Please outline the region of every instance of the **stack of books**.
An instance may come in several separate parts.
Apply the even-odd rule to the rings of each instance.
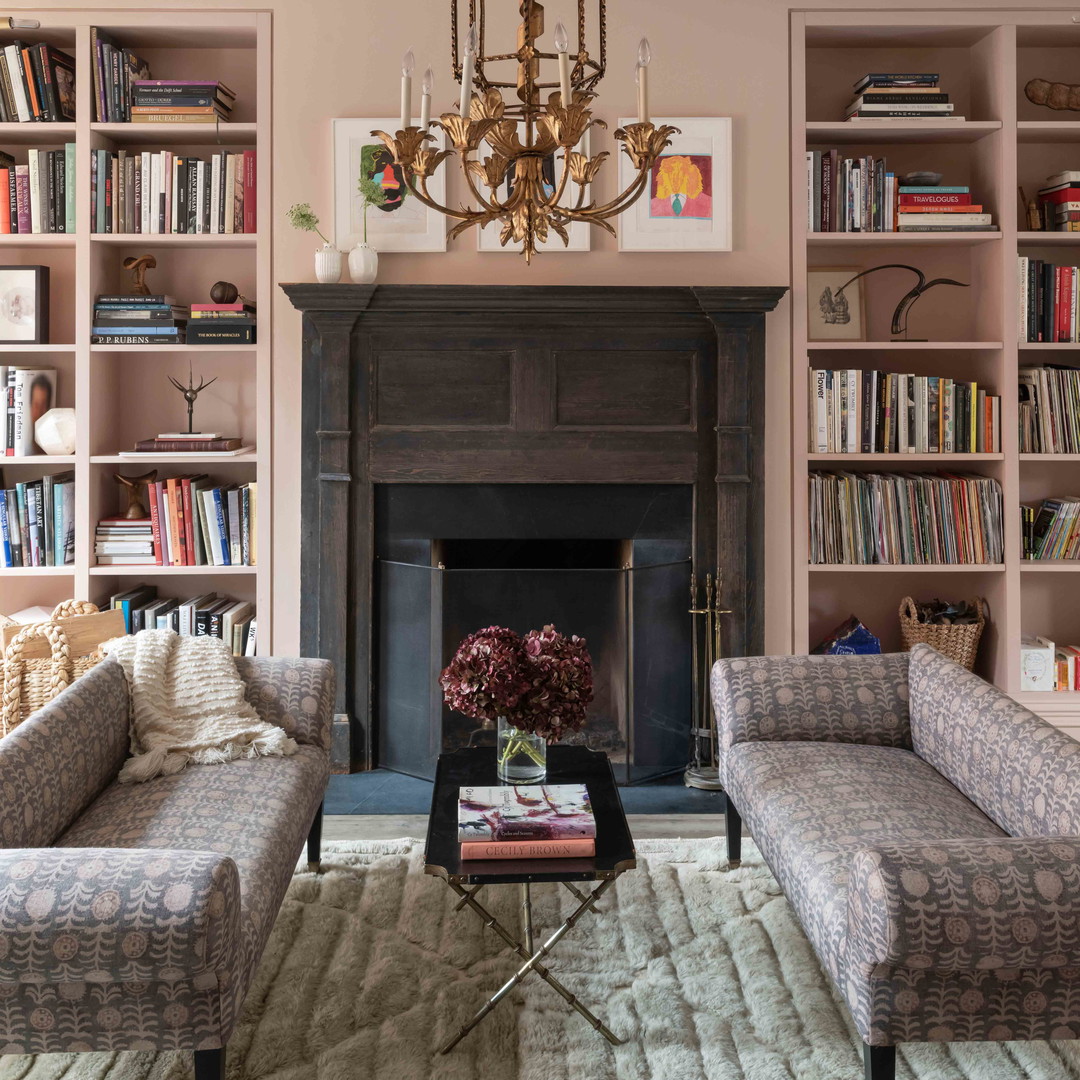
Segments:
[[[809,476],[810,512],[810,564],[877,564],[908,565],[966,564],[995,564],[1003,561],[1002,494],[998,481],[987,477],[950,474],[864,474],[811,472]]]
[[[151,123],[202,123],[229,122],[236,94],[221,82],[201,80],[158,80],[140,79],[132,82],[131,89],[132,101],[130,118],[132,122]]]
[[[1080,321],[1077,316],[1078,301],[1080,297],[1080,267],[1053,264],[1025,256],[1018,256],[1018,302],[1019,328],[1018,337],[1020,342],[1080,342]]]
[[[91,344],[175,345],[185,343],[188,311],[171,297],[164,294],[99,294],[94,306]]]
[[[0,411],[3,415],[3,454],[7,457],[20,457],[41,455],[45,452],[35,441],[34,421],[54,406],[57,401],[57,371],[53,368],[34,368],[0,365]]]
[[[1055,365],[1019,369],[1019,452],[1024,453],[1065,454],[1080,454],[1080,369]]]
[[[1022,551],[1024,560],[1074,560],[1080,558],[1080,498],[1074,497],[1044,499],[1039,506],[1021,505]]]
[[[1046,180],[1046,186],[1038,191],[1038,204],[1043,231],[1080,232],[1080,171],[1066,171],[1049,176]]]
[[[35,481],[17,483],[10,488],[5,486],[2,472],[0,472],[0,568],[62,566],[74,564],[74,472],[66,472],[43,477]]]
[[[150,152],[112,151],[101,149],[91,153],[91,185],[92,231],[96,233],[157,233],[172,234],[195,233],[253,233],[256,229],[256,151],[216,152],[208,159],[165,151]]]
[[[595,853],[596,824],[586,785],[558,784],[533,786],[463,787],[459,789],[458,833],[462,860],[574,858],[592,857]]]
[[[963,120],[964,116],[954,116],[954,107],[938,85],[939,77],[938,73],[868,73],[854,84],[854,97],[847,107],[845,119],[851,121],[894,119],[943,120]]]
[[[75,172],[75,143],[66,143],[63,149],[49,150],[27,149],[27,164],[18,164],[10,154],[0,152],[0,234],[55,233],[73,233],[75,229],[75,186],[70,180]]]
[[[95,553],[98,565],[124,565],[155,564],[151,523],[150,519],[130,519],[119,516],[104,518],[99,521],[95,534]]]
[[[97,27],[91,27],[91,42],[95,107],[95,120],[100,123],[116,123],[131,121],[132,88],[135,81],[148,79],[150,75],[150,65],[130,49],[120,47],[109,34]]]
[[[216,636],[229,643],[234,655],[256,655],[256,628],[255,609],[252,603],[219,596],[212,592],[184,600],[172,598],[159,598],[157,586],[144,584],[110,596],[109,607],[123,611],[127,633],[134,634],[146,629],[170,629],[182,636]]]
[[[1080,647],[1075,645],[1059,647],[1045,637],[1024,635],[1021,640],[1020,653],[1021,691],[1032,692],[1080,691]]]
[[[76,87],[74,58],[49,44],[29,44],[16,40],[3,47],[0,56],[0,122],[74,122],[76,115]]]
[[[1001,397],[987,393],[976,384],[941,377],[852,369],[810,369],[810,452],[819,454],[846,453],[998,453],[1001,445]]]
[[[137,441],[133,451],[120,451],[121,457],[177,460],[189,455],[200,457],[210,454],[226,457],[235,456],[253,451],[253,446],[244,444],[242,438],[226,436],[216,432],[199,432],[191,433],[169,432],[159,434],[154,438]]]
[[[228,304],[191,304],[191,321],[188,328],[188,342],[192,344],[253,344],[256,339],[256,310],[253,304],[241,301]]]
[[[992,214],[984,211],[983,205],[973,202],[969,186],[906,186],[901,184],[898,189],[897,228],[901,232],[963,231],[968,232],[995,231]]]

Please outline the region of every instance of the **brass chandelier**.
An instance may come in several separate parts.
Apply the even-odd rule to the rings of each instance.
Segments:
[[[669,126],[655,127],[648,118],[647,68],[650,58],[647,40],[641,39],[637,63],[638,121],[614,132],[637,173],[624,192],[601,206],[590,199],[590,187],[609,152],[590,156],[575,149],[589,128],[607,126],[592,115],[591,103],[606,66],[606,2],[599,0],[599,59],[591,57],[585,44],[586,0],[577,0],[578,51],[571,55],[565,28],[557,22],[552,39],[553,51],[545,51],[537,44],[544,33],[544,8],[534,0],[521,0],[516,51],[485,54],[485,0],[469,0],[469,33],[460,62],[458,55],[458,0],[451,0],[453,70],[462,87],[458,113],[444,113],[437,121],[428,119],[433,76],[429,67],[423,79],[420,125],[412,124],[411,86],[414,61],[411,51],[403,59],[401,127],[395,134],[373,131],[385,143],[411,194],[422,204],[458,221],[448,235],[453,239],[471,227],[501,223],[500,244],[520,244],[527,263],[552,232],[569,244],[568,226],[577,221],[615,233],[610,220],[630,207],[646,191],[652,166],[679,129]],[[456,153],[475,207],[452,208],[434,201],[427,184],[445,159]],[[489,81],[484,65],[500,61],[517,61],[515,82]],[[430,128],[442,128],[454,149],[440,151],[425,145],[435,141]],[[541,61],[558,61],[558,81],[541,81]],[[504,101],[502,89],[514,90],[516,100]],[[555,160],[554,174],[544,175],[545,164]]]

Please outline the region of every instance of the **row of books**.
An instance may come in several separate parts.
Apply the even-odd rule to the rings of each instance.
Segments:
[[[74,563],[74,472],[65,472],[7,486],[0,471],[0,568],[62,566]]]
[[[1054,642],[1042,636],[1024,636],[1021,641],[1020,654],[1020,691],[1039,692],[1070,692],[1080,690],[1080,645],[1056,646]]]
[[[91,331],[93,344],[180,344],[186,341],[189,308],[176,303],[175,299],[164,294],[99,294],[93,307]]]
[[[158,597],[158,586],[143,584],[113,595],[109,600],[109,607],[123,611],[127,633],[134,634],[146,629],[170,629],[182,636],[216,636],[229,643],[235,656],[255,656],[257,628],[255,606],[249,602],[239,601],[211,592],[183,600]]]
[[[256,151],[216,152],[208,159],[168,151],[146,152],[95,150],[91,156],[91,217],[94,233],[254,233],[256,229],[257,181]]]
[[[1059,265],[1020,255],[1018,259],[1018,340],[1022,342],[1080,342],[1080,325],[1077,310],[1080,293],[1080,267]]]
[[[254,566],[256,562],[257,483],[253,481],[241,484],[217,484],[203,473],[156,481],[147,485],[150,517],[134,519],[111,517],[99,521],[94,542],[98,565],[223,566]]]
[[[592,857],[595,853],[596,823],[586,785],[578,784],[488,786],[459,788],[458,835],[463,860],[561,858]]]
[[[810,369],[810,453],[998,453],[1001,445],[1001,420],[1000,397],[979,388],[977,383],[939,377],[853,369]]]
[[[76,117],[76,94],[75,61],[70,55],[47,43],[31,44],[16,40],[4,46],[0,55],[0,122],[73,122]]]
[[[886,159],[871,156],[841,157],[838,149],[806,151],[808,229],[813,232],[871,232],[994,231],[993,219],[981,204],[972,202],[971,188],[965,185],[945,186],[904,184],[887,166]]]
[[[44,454],[44,450],[35,441],[35,421],[52,408],[56,400],[57,372],[55,368],[32,368],[0,365],[0,390],[3,394],[2,400],[4,418],[3,441],[3,454],[7,457],[22,457]]]
[[[1021,522],[1022,556],[1025,560],[1070,560],[1080,558],[1080,498],[1064,497],[1043,500],[1039,506],[1021,504]]]
[[[1080,369],[1056,365],[1019,368],[1019,452],[1024,453],[1049,453],[1080,454]]]
[[[887,565],[992,564],[1003,561],[1002,494],[998,481],[987,477],[951,474],[867,474],[811,472],[809,476],[810,513],[810,563],[815,564]]]
[[[18,164],[10,154],[0,153],[0,234],[55,233],[73,233],[75,229],[75,190],[73,180],[75,169],[75,143],[66,143],[64,149],[48,150],[30,148],[27,153],[27,164]]]
[[[98,123],[127,122],[131,120],[131,89],[134,81],[150,78],[150,67],[147,61],[139,57],[133,50],[120,46],[110,34],[97,27],[91,27],[91,43],[95,108],[93,112]]]
[[[1042,229],[1048,231],[1080,232],[1080,171],[1066,171],[1049,176],[1046,181],[1047,186],[1039,190],[1037,203]]]
[[[845,109],[845,121],[894,119],[933,120],[963,120],[965,117],[954,115],[955,107],[940,87],[938,73],[869,73],[857,80],[853,87],[853,98]]]

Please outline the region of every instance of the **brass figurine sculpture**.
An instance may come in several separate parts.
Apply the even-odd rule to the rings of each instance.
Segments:
[[[187,434],[195,434],[193,427],[193,407],[199,393],[216,381],[216,376],[207,381],[201,377],[198,387],[194,385],[191,367],[189,363],[189,379],[187,385],[181,384],[174,376],[169,376],[170,383],[182,393],[187,404],[187,413],[188,423]]]
[[[127,504],[122,516],[128,519],[144,519],[149,517],[149,512],[142,498],[142,491],[145,486],[156,481],[158,471],[154,469],[144,474],[133,477],[127,477],[120,474],[114,474],[114,479],[126,493]]]
[[[911,307],[923,294],[936,285],[951,285],[959,287],[970,287],[968,283],[963,283],[947,278],[936,278],[928,281],[921,270],[906,264],[883,264],[858,273],[842,285],[836,292],[835,297],[840,298],[847,287],[860,278],[878,271],[892,268],[908,270],[917,275],[918,281],[914,287],[901,298],[893,314],[891,332],[894,336],[892,340],[902,340],[925,341],[925,338],[913,339],[908,338],[907,319]]]
[[[138,257],[131,256],[124,259],[122,265],[125,270],[131,271],[133,276],[132,293],[139,295],[150,295],[151,291],[144,280],[147,270],[157,268],[156,258],[151,254],[145,254]]]

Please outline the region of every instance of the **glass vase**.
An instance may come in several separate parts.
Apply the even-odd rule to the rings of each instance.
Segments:
[[[542,784],[546,778],[547,744],[543,737],[525,732],[512,725],[501,715],[498,719],[496,749],[498,778],[501,782],[516,784]]]

